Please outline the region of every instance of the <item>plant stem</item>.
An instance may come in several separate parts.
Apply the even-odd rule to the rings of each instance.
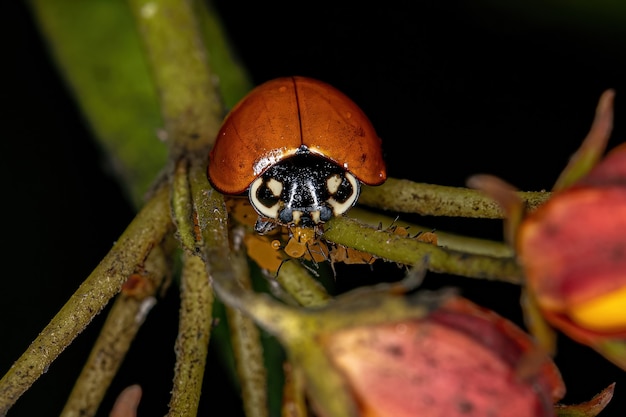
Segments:
[[[283,263],[280,268],[276,279],[283,289],[299,303],[302,307],[319,307],[327,304],[332,298],[326,291],[322,285],[303,267],[299,264],[298,260],[291,260]]]
[[[268,417],[268,406],[267,373],[264,366],[263,349],[261,343],[261,337],[259,329],[250,316],[238,309],[226,306],[227,319],[230,331],[234,357],[241,387],[244,410],[247,417]],[[246,256],[239,250],[233,257],[233,267],[239,283],[247,290],[251,290],[251,283]]]
[[[214,74],[208,64],[207,54],[191,0],[129,0],[147,55],[160,99],[160,105],[165,125],[166,141],[169,145],[171,157],[178,160],[178,155],[191,151],[207,152],[213,142],[223,116],[223,110],[212,78]]]
[[[202,384],[205,368],[212,323],[212,309],[214,298],[213,292],[209,285],[208,275],[203,260],[185,250],[184,255],[181,288],[181,303],[178,335],[175,350],[177,355],[173,385],[172,396],[170,400],[168,416],[196,416],[202,390]]]
[[[146,260],[145,267],[131,276],[116,299],[111,309],[88,358],[61,413],[61,417],[86,417],[95,415],[102,400],[110,384],[118,370],[135,336],[148,314],[156,303],[156,292],[167,279],[170,273],[170,264],[160,244],[152,249]]]
[[[414,213],[424,215],[476,218],[484,218],[499,219],[503,218],[504,214],[498,203],[480,191],[466,188],[419,183],[402,179],[388,178],[383,185],[376,187],[364,187],[358,202],[368,206],[401,213]],[[527,209],[531,211],[547,200],[552,195],[548,192],[519,192],[520,197],[525,203]]]
[[[435,232],[437,237],[438,245],[454,250],[472,254],[477,254],[488,255],[496,257],[511,257],[514,255],[513,250],[507,243],[457,234],[437,229]],[[405,221],[378,213],[373,212],[359,207],[353,207],[348,214],[348,217],[356,219],[371,226],[387,229],[392,226],[405,227],[410,235],[416,235],[420,232],[432,232],[433,228]]]
[[[383,259],[407,265],[415,265],[424,259],[428,259],[428,269],[433,272],[444,273],[468,277],[488,279],[517,284],[521,284],[523,280],[521,271],[514,258],[503,258],[484,255],[472,254],[451,250],[428,243],[421,242],[413,238],[400,236],[389,231],[381,230],[364,225],[353,219],[344,217],[332,219],[328,222],[324,234],[324,239],[366,252]]]
[[[5,415],[10,408],[27,389],[42,375],[59,355],[105,306],[112,297],[119,292],[122,285],[138,266],[142,265],[151,249],[159,244],[165,234],[171,228],[171,221],[168,201],[169,193],[166,186],[157,191],[131,223],[111,250],[33,342],[0,381],[0,415]]]

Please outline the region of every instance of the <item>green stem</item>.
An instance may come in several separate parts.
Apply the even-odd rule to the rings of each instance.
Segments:
[[[310,273],[296,260],[291,260],[283,263],[280,268],[276,279],[283,289],[298,302],[301,306],[308,307],[319,307],[327,304],[332,298],[326,291],[319,281],[312,277]]]
[[[194,225],[194,216],[192,199],[189,184],[189,162],[186,158],[182,158],[176,165],[173,175],[172,186],[172,197],[171,201],[173,217],[177,232],[177,237],[185,251],[192,253],[197,253],[197,246],[201,240],[201,237],[196,235],[196,231]]]
[[[261,343],[261,337],[259,329],[249,315],[245,314],[240,310],[226,306],[227,319],[230,331],[234,357],[241,387],[244,408],[246,417],[268,417],[268,407],[267,374],[264,365],[263,349]],[[246,256],[239,250],[233,257],[233,267],[239,283],[248,290],[252,289]]]
[[[166,139],[172,155],[176,160],[178,155],[194,150],[199,152],[208,151],[213,142],[223,116],[223,111],[216,87],[211,79],[215,74],[211,71],[192,0],[128,0],[135,17],[147,55],[160,98],[160,105],[165,125]]]
[[[151,249],[160,243],[171,224],[168,201],[169,193],[166,186],[157,191],[131,223],[111,250],[61,309],[0,381],[0,415],[4,415],[17,400],[45,371],[59,355],[105,306],[111,298],[119,292],[122,285],[138,266],[142,265]]]
[[[132,287],[122,291],[117,297],[110,311],[90,354],[88,359],[79,376],[61,414],[62,417],[86,417],[95,415],[102,400],[138,331],[148,314],[156,303],[156,293],[170,273],[170,265],[160,244],[153,249],[146,260],[145,267],[132,276],[137,281],[131,281]]]
[[[477,218],[485,218],[498,219],[503,218],[504,214],[498,203],[481,192],[473,189],[418,183],[407,180],[390,178],[382,185],[377,187],[364,187],[358,202],[368,206],[396,212],[413,213],[424,215]],[[519,192],[520,198],[525,202],[527,210],[533,210],[550,197],[550,192]]]
[[[401,236],[388,231],[366,226],[355,220],[344,217],[332,219],[327,225],[324,238],[330,241],[354,248],[386,260],[408,265],[414,265],[424,259],[428,259],[428,269],[433,272],[444,273],[468,277],[489,279],[516,284],[521,284],[523,280],[522,272],[514,258],[504,258],[454,251],[428,243],[421,242],[416,239]]]
[[[220,300],[230,307],[238,309],[251,316],[268,331],[273,333],[287,325],[285,323],[297,320],[298,311],[271,298],[266,294],[257,294],[243,287],[238,280],[236,272],[233,268],[234,258],[230,246],[228,217],[223,196],[210,187],[205,174],[204,165],[197,161],[190,167],[190,186],[199,228],[202,234],[203,243],[199,250],[209,270],[213,287]],[[234,244],[240,245],[241,241]]]
[[[498,257],[512,257],[514,254],[512,248],[506,243],[457,234],[437,229],[436,233],[438,245],[453,250],[474,254],[488,255]],[[407,228],[407,232],[411,235],[415,236],[420,232],[432,232],[433,228],[420,225],[374,212],[358,207],[354,207],[349,211],[348,216],[374,227],[379,227],[384,230],[394,226]]]
[[[177,356],[174,377],[172,395],[170,400],[168,416],[196,416],[201,394],[212,321],[212,309],[214,298],[213,293],[209,285],[209,280],[204,262],[198,257],[185,250],[181,284],[181,300],[179,328],[175,351]]]

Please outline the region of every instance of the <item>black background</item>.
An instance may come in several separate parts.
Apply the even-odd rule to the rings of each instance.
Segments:
[[[599,95],[605,88],[617,89],[616,123],[611,146],[624,141],[621,93],[626,91],[626,32],[620,29],[619,9],[608,13],[544,7],[528,3],[526,8],[492,6],[487,2],[389,2],[376,7],[312,3],[296,8],[293,3],[255,2],[244,6],[237,2],[215,2],[240,58],[256,84],[280,75],[309,75],[331,83],[354,99],[370,117],[383,141],[390,176],[443,185],[463,186],[468,175],[491,172],[524,190],[549,189],[569,157],[587,133]],[[22,2],[6,2],[0,15],[4,32],[2,67],[2,158],[4,237],[0,291],[0,375],[10,366],[100,260],[133,217],[133,210],[105,165],[78,108],[51,60],[28,9]],[[172,290],[149,317],[112,388],[115,393],[131,383],[140,382],[146,390],[140,416],[164,415],[167,405],[177,317],[177,294]],[[569,390],[564,403],[582,402],[616,380],[616,397],[602,416],[623,416],[626,409],[625,374],[592,351],[561,336],[558,362]],[[101,314],[8,414],[14,416],[58,415],[105,315]],[[519,321],[515,288],[501,284],[473,283],[442,276],[440,283],[464,285],[470,297]],[[221,370],[213,366],[207,374],[202,409],[205,414],[213,406],[237,407],[237,398]],[[419,223],[442,229],[501,239],[501,222],[417,219]],[[110,394],[99,415],[106,416],[114,394]],[[356,281],[358,277],[348,273],[337,280]]]

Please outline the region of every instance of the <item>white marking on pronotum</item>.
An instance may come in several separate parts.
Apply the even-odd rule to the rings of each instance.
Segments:
[[[359,193],[358,194],[359,187],[358,180],[350,173],[346,172],[345,175],[346,178],[350,183],[352,187],[352,193],[349,197],[345,202],[339,202],[333,198],[328,198],[328,204],[333,208],[333,212],[335,216],[341,215],[348,211],[355,203]]]
[[[342,182],[341,176],[337,174],[334,174],[327,179],[326,183],[329,193],[332,195],[336,194]]]
[[[271,178],[267,183],[266,185],[271,192],[274,197],[280,197],[283,189],[283,183],[273,178]]]
[[[266,217],[275,219],[278,218],[278,214],[280,206],[279,202],[270,207],[268,207],[261,202],[257,197],[257,193],[260,187],[263,183],[263,178],[261,177],[253,181],[251,185],[250,184],[249,198],[254,208],[262,215]]]

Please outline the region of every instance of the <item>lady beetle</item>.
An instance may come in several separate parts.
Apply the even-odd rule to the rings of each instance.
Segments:
[[[225,118],[209,157],[208,178],[214,188],[225,195],[241,195],[247,191],[251,204],[260,216],[254,228],[260,233],[266,233],[278,225],[308,227],[314,227],[327,221],[333,216],[341,215],[354,205],[359,195],[361,182],[368,185],[381,185],[386,179],[386,170],[382,155],[381,142],[368,118],[356,104],[341,92],[326,83],[310,78],[295,76],[274,79],[256,87],[234,107]]]

